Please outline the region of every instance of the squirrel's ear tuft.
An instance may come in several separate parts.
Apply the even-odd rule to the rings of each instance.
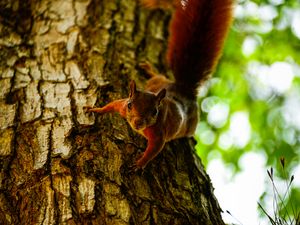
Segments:
[[[136,84],[134,80],[131,80],[130,85],[130,96],[129,94],[130,99],[135,93],[136,91]]]
[[[162,99],[166,96],[166,89],[162,89],[157,95],[158,102],[160,103]]]

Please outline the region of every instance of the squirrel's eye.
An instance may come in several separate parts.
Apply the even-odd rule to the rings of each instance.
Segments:
[[[127,105],[128,109],[131,110],[132,108],[132,103],[130,101]]]

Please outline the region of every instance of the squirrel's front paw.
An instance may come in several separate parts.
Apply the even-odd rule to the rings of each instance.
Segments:
[[[129,173],[134,174],[132,173],[136,173],[141,170],[136,164],[135,162],[134,164],[129,167]]]
[[[94,107],[90,106],[84,106],[83,109],[85,112],[90,112],[90,110]]]

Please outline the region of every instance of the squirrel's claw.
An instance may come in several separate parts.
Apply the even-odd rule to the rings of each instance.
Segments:
[[[84,106],[83,109],[85,112],[90,112],[90,110],[94,107],[90,106]]]
[[[129,167],[129,173],[131,174],[135,173],[139,173],[143,174],[144,170],[144,167],[139,166],[138,161],[138,160],[130,166]]]
[[[86,106],[82,108],[87,112],[93,112],[101,114],[105,113],[103,112],[103,108],[97,108],[89,106]]]
[[[134,174],[141,171],[142,172],[144,171],[135,164],[137,163],[132,164],[134,165],[129,166],[129,172],[130,174]]]

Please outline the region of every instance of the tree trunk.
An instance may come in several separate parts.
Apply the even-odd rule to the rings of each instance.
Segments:
[[[162,72],[166,72],[165,63],[166,39],[170,14],[159,10],[153,11],[142,9],[136,1],[100,0],[36,0],[32,1],[14,0],[2,0],[0,4],[0,172],[0,224],[205,224],[224,224],[220,216],[220,209],[214,195],[210,181],[193,149],[193,139],[180,139],[167,144],[163,152],[148,165],[143,173],[130,173],[129,169],[139,154],[145,149],[146,140],[134,132],[124,120],[117,115],[96,116],[83,112],[83,105],[102,105],[112,100],[127,96],[129,80],[134,79],[141,88],[146,79],[137,64],[145,59],[157,66]]]

